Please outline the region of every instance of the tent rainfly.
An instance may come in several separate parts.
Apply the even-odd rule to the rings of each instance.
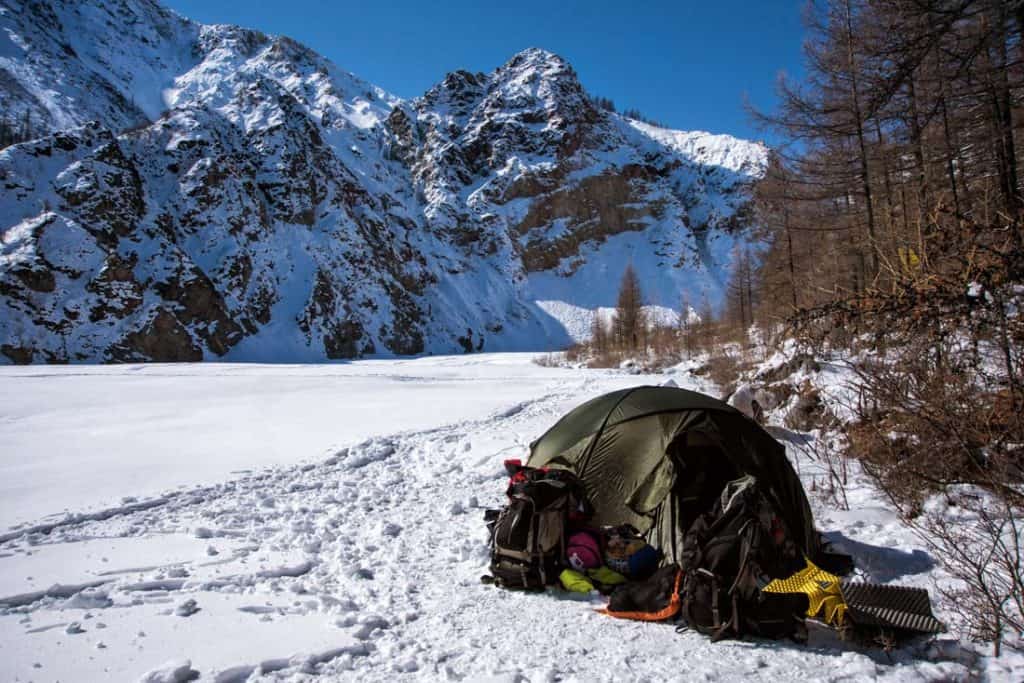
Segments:
[[[580,478],[595,509],[594,525],[631,524],[647,536],[649,542],[663,551],[667,562],[680,562],[685,533],[695,518],[710,508],[727,482],[751,474],[758,480],[805,556],[812,560],[820,556],[820,541],[802,485],[786,456],[784,447],[752,420],[734,408],[709,396],[678,388],[643,386],[609,393],[586,402],[570,412],[532,444],[528,466],[568,469]]]

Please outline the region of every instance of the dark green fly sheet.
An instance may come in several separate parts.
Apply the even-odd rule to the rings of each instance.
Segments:
[[[665,552],[667,560],[677,561],[685,531],[730,480],[753,474],[773,499],[779,514],[808,557],[817,557],[820,543],[803,487],[786,456],[784,447],[753,421],[734,408],[707,395],[678,388],[643,386],[609,393],[586,402],[567,414],[532,444],[528,466],[569,469],[582,480],[596,511],[595,525],[631,524],[648,535],[648,540]]]

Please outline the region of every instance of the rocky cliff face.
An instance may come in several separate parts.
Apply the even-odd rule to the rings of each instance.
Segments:
[[[661,130],[594,107],[568,63],[544,50],[527,49],[490,74],[453,73],[419,99],[405,102],[345,72],[294,41],[234,27],[197,25],[147,0],[0,2],[0,104],[12,119],[28,117],[45,136],[0,150],[0,354],[10,362],[240,359],[313,360],[369,354],[548,348],[569,342],[580,312],[611,304],[625,262],[635,263],[653,303],[677,308],[682,294],[718,298],[732,245],[741,240],[748,184],[764,170],[764,148],[731,137]]]

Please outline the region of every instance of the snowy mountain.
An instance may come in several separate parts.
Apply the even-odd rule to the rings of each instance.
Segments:
[[[586,329],[580,313],[613,304],[619,277],[630,260],[640,274],[650,303],[675,310],[683,299],[719,301],[732,249],[745,240],[747,188],[765,169],[765,147],[726,136],[664,130],[595,107],[569,64],[549,52],[529,48],[489,74],[455,71],[420,98],[406,102],[348,73],[291,39],[235,27],[192,23],[148,0],[0,0],[0,120],[29,122],[40,137],[0,150],[0,357],[13,362],[237,359],[242,360],[317,360],[375,354],[546,348],[563,345]]]

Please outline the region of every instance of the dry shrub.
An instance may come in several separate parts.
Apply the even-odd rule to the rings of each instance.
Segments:
[[[995,655],[999,656],[1004,643],[1018,650],[1023,649],[1021,638],[1024,633],[1024,558],[1022,554],[1022,537],[1024,530],[1021,507],[1004,497],[990,495],[983,490],[965,487],[949,492],[946,499],[949,505],[955,507],[955,516],[948,509],[926,510],[911,523],[919,535],[939,557],[946,569],[962,583],[956,586],[940,586],[939,590],[950,607],[962,631],[976,642],[993,642]]]
[[[928,345],[922,343],[907,345],[881,360],[860,364],[856,369],[861,398],[857,408],[857,423],[847,429],[849,453],[861,460],[863,467],[958,584],[939,588],[965,633],[974,639],[993,643],[997,655],[1005,643],[1017,647],[1024,624],[1024,560],[1021,553],[1024,512],[1024,421],[1009,388],[994,388],[990,365],[984,353],[969,353],[950,341]]]
[[[739,358],[728,353],[711,354],[706,365],[708,378],[727,393],[732,393],[731,387],[734,387],[741,370],[741,364]]]
[[[548,352],[548,353],[533,357],[533,363],[542,367],[560,367],[562,364],[562,355],[555,352]]]
[[[574,344],[566,350],[565,355],[567,361],[573,363],[580,361],[586,351],[586,346],[579,344]]]
[[[1024,478],[1021,464],[1024,424],[1020,415],[1006,409],[1010,401],[1005,391],[993,391],[979,384],[975,364],[952,349],[930,350],[910,346],[886,360],[860,364],[856,369],[861,400],[857,408],[859,421],[848,430],[850,453],[862,461],[866,471],[913,512],[927,495],[961,484],[982,486],[1011,499],[1018,495],[1015,488]]]

